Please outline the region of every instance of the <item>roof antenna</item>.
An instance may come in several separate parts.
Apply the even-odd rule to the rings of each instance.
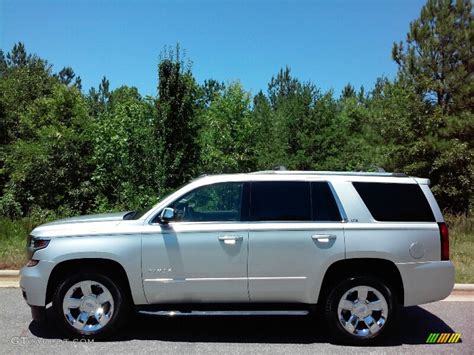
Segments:
[[[276,166],[272,169],[275,171],[285,171],[287,170],[285,166],[281,165],[277,166]]]
[[[384,169],[381,167],[377,167],[377,172],[381,173],[385,173],[386,172],[385,169]]]

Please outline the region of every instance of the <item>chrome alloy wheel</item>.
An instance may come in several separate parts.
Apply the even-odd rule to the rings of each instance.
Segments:
[[[114,301],[111,292],[102,284],[96,281],[89,280],[85,280],[77,283],[70,287],[66,293],[63,300],[63,312],[65,317],[69,324],[80,331],[88,332],[96,332],[105,326],[110,320],[114,311]]]
[[[341,298],[338,305],[338,317],[341,324],[346,331],[353,335],[363,338],[375,335],[381,331],[387,320],[388,314],[388,304],[383,294],[373,287],[360,285],[349,289]]]

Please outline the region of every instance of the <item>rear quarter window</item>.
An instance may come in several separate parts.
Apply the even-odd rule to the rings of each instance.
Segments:
[[[375,220],[380,221],[394,221],[419,222],[434,222],[435,220],[432,210],[423,192],[418,184],[382,183],[360,182],[353,182],[353,185]]]

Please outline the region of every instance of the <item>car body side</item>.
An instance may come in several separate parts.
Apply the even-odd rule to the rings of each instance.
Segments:
[[[35,251],[34,258],[41,261],[35,266],[22,268],[21,273],[21,287],[26,291],[28,305],[43,307],[48,303],[48,281],[51,275],[62,263],[74,261],[87,266],[89,260],[111,260],[122,267],[135,305],[145,305],[160,302],[160,298],[151,296],[146,285],[151,273],[156,274],[156,268],[144,264],[143,254],[153,252],[148,241],[163,237],[163,228],[173,228],[172,224],[165,227],[153,222],[154,217],[165,207],[181,196],[198,187],[221,182],[280,181],[327,181],[331,186],[343,217],[342,222],[233,222],[232,230],[241,230],[247,244],[246,263],[253,274],[241,275],[249,285],[249,299],[232,299],[231,293],[222,295],[222,302],[262,302],[316,304],[327,272],[337,262],[352,260],[385,260],[395,265],[403,284],[403,305],[407,306],[431,302],[442,299],[449,295],[454,285],[454,268],[451,261],[441,261],[438,223],[443,222],[443,217],[425,179],[406,177],[337,176],[332,175],[236,174],[203,177],[192,182],[166,198],[136,220],[122,220],[123,214],[111,215],[107,220],[70,219],[40,226],[31,232],[33,237],[50,239],[49,247]],[[355,181],[386,182],[419,184],[435,216],[436,222],[378,222],[372,216],[352,184]],[[291,238],[271,238],[271,231],[287,230],[289,236],[303,232],[322,233],[326,230],[339,234],[335,247],[319,255],[304,266],[309,266],[311,270],[297,270],[305,276],[292,272],[299,264],[290,260],[312,258],[303,246],[297,254],[291,252]],[[252,250],[252,233],[262,242],[266,238],[280,247],[282,259],[274,262],[271,253],[266,253],[264,247],[256,260]],[[190,223],[195,232],[223,229],[222,222]],[[271,263],[275,278],[268,274],[259,273],[259,265]],[[207,301],[189,297],[174,301],[185,303]],[[420,250],[414,258],[410,250],[414,245]],[[252,295],[252,277],[258,286]],[[278,296],[271,297],[273,290],[278,290]],[[288,258],[283,257],[285,249],[288,253]],[[214,284],[210,281],[203,289]]]

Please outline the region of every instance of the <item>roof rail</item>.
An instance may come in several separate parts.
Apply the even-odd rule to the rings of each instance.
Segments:
[[[324,175],[347,176],[367,176],[390,177],[409,177],[405,173],[393,172],[365,172],[343,171],[303,171],[293,170],[295,171],[287,170],[265,170],[261,171],[252,172],[251,174],[260,175],[269,174],[292,175]]]

